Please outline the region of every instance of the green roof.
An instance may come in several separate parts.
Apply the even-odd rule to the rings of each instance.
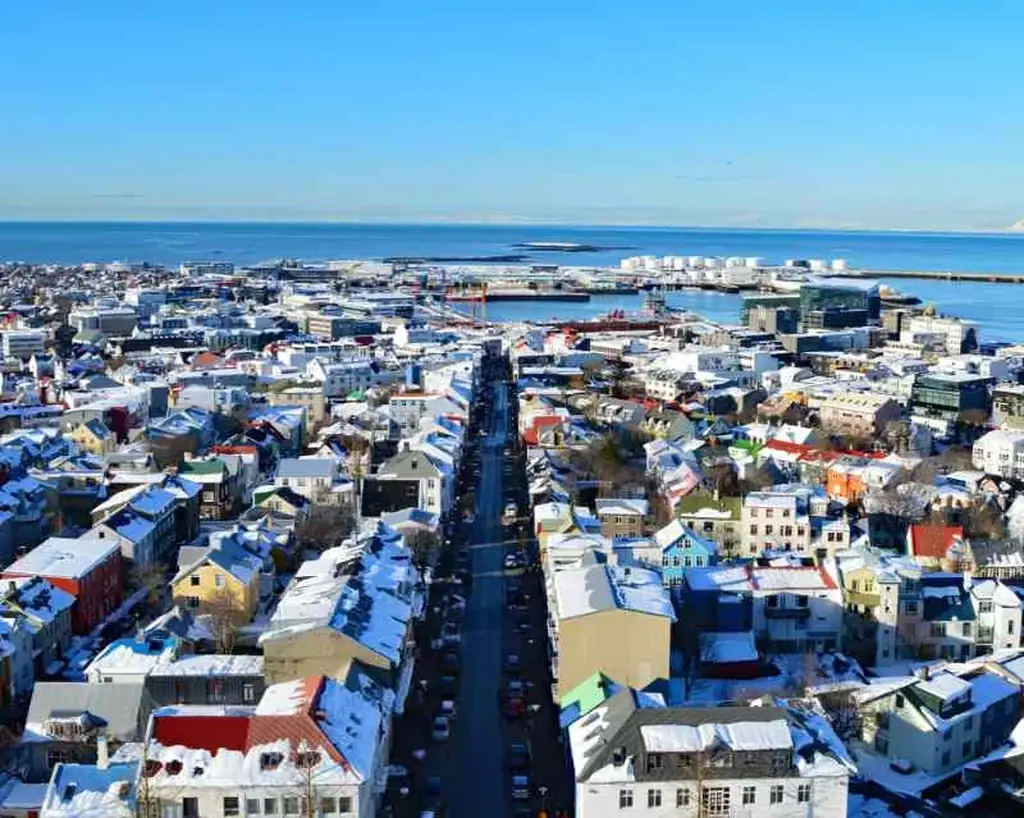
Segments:
[[[365,399],[365,394],[364,390],[360,389],[356,389],[347,396],[346,400],[355,401],[361,401]]]
[[[717,500],[710,494],[703,492],[696,492],[681,498],[676,509],[677,515],[684,514],[693,514],[703,509],[708,508],[721,512],[727,512],[738,518],[742,507],[742,500],[738,497],[724,497]]]
[[[583,716],[600,705],[608,698],[616,692],[618,688],[613,681],[600,672],[596,672],[578,685],[565,693],[560,700],[560,706],[563,710],[577,704],[579,710],[579,716]]]
[[[226,466],[223,460],[217,458],[209,460],[187,460],[182,463],[181,471],[196,474],[216,474],[225,470]]]

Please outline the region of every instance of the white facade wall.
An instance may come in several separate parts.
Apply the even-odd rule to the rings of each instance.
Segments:
[[[703,782],[704,790],[727,789],[729,793],[729,806],[727,810],[715,811],[708,809],[698,811],[698,781],[620,782],[603,783],[583,782],[576,784],[576,818],[620,818],[624,815],[641,815],[645,818],[756,818],[806,818],[811,815],[844,818],[847,814],[848,782],[846,776],[834,778],[801,778],[797,777],[722,779]],[[781,803],[771,804],[771,789],[778,786],[783,787]],[[678,790],[689,791],[689,806],[677,806]],[[619,808],[623,791],[632,792],[632,807]],[[754,804],[743,804],[744,789],[753,787]],[[660,791],[660,807],[648,807],[652,800],[651,791]],[[807,801],[800,800],[799,788],[808,785]]]
[[[370,784],[340,786],[319,784],[314,787],[317,812],[309,813],[303,805],[307,790],[303,782],[296,782],[295,787],[275,786],[252,787],[188,786],[150,781],[150,796],[160,807],[159,815],[163,818],[185,818],[183,800],[190,798],[197,799],[199,816],[210,816],[214,818],[232,814],[225,806],[225,798],[238,798],[238,816],[266,815],[279,816],[293,815],[297,818],[313,813],[320,818],[372,818],[376,808]],[[299,812],[285,813],[285,798],[298,800]],[[259,801],[260,812],[247,812],[247,801]],[[333,800],[334,812],[323,812],[324,799]],[[344,805],[343,799],[349,799],[350,811],[342,813],[337,809]],[[267,799],[274,801],[275,812],[266,812]]]
[[[987,473],[1007,477],[1024,478],[1024,433],[1002,430],[995,430],[986,434],[975,442],[972,453],[972,460],[975,467]]]

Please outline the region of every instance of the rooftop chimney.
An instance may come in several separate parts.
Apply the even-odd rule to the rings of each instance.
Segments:
[[[109,766],[109,759],[108,740],[106,735],[101,734],[97,736],[97,757],[96,766],[98,770],[107,770]]]

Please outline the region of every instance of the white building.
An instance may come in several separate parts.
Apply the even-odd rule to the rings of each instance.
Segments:
[[[157,710],[152,717],[146,748],[147,767],[144,794],[157,805],[162,818],[190,818],[194,816],[315,815],[325,818],[369,818],[376,814],[378,785],[388,761],[391,710],[395,693],[355,670],[345,682],[320,676],[270,686],[256,707],[178,706]],[[311,792],[317,803],[305,804]]]
[[[974,350],[978,342],[978,329],[974,323],[953,317],[947,317],[920,315],[911,318],[907,327],[901,331],[900,341],[905,344],[943,347],[951,356]]]
[[[973,465],[986,473],[1005,477],[1024,478],[1024,432],[1020,432],[1003,429],[989,431],[975,442],[972,454]]]
[[[10,330],[3,332],[2,349],[4,357],[8,359],[19,359],[26,360],[35,355],[41,355],[45,352],[46,335],[43,330]]]
[[[575,783],[576,818],[606,818],[628,814],[712,818],[806,818],[812,814],[840,818],[847,815],[848,779],[855,766],[826,720],[818,714],[808,714],[804,723],[794,724],[790,711],[775,707],[666,708],[656,698],[623,688],[570,725],[569,738]]]
[[[811,542],[811,524],[802,498],[793,493],[771,492],[749,492],[743,500],[742,519],[742,554],[756,556],[767,550],[783,550],[809,554]]]

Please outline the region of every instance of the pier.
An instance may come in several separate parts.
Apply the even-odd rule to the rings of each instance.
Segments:
[[[1024,282],[1024,273],[996,273],[945,271],[882,270],[860,270],[856,271],[830,272],[829,276],[835,278],[897,278],[990,283],[1020,284]]]

